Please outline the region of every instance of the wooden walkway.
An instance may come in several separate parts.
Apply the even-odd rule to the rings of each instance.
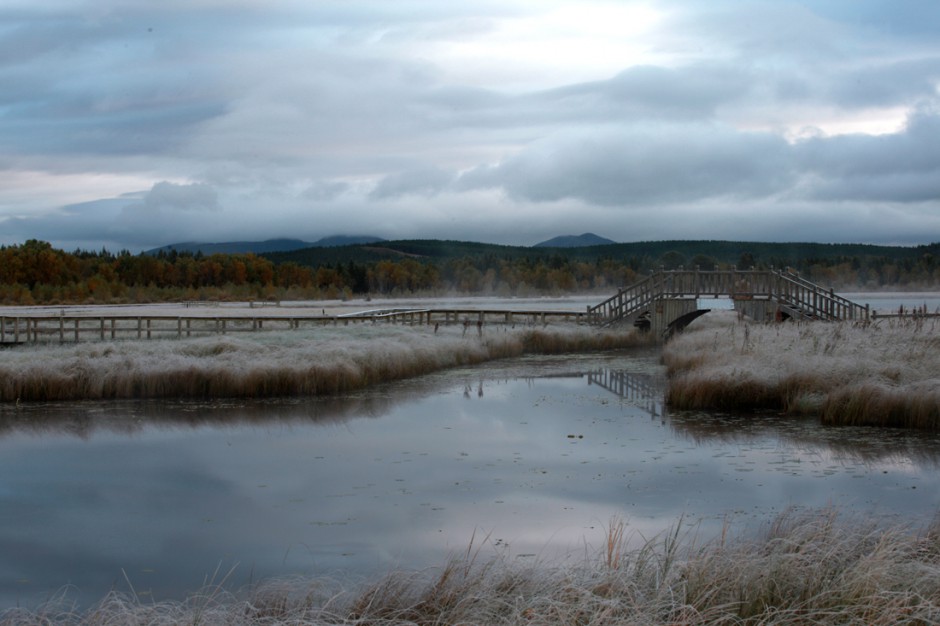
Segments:
[[[441,309],[382,309],[343,315],[290,316],[282,315],[206,315],[180,316],[158,315],[143,316],[131,315],[36,315],[0,316],[0,344],[11,344],[46,342],[72,342],[100,340],[174,338],[179,339],[202,335],[253,332],[268,330],[295,330],[312,326],[391,323],[415,325],[463,325],[466,329],[481,327],[486,324],[527,325],[545,324],[551,321],[587,323],[587,312],[557,310]]]

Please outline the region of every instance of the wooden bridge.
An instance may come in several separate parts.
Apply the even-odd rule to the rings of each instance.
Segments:
[[[709,271],[681,270],[661,271],[619,292],[607,300],[587,309],[589,323],[604,326],[628,323],[651,330],[665,337],[683,328],[690,322],[709,310],[697,307],[700,298],[730,298],[738,312],[759,321],[806,320],[869,320],[869,307],[857,304],[787,270],[729,270]]]

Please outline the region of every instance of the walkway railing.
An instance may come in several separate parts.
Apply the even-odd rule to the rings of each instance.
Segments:
[[[311,316],[262,315],[244,316],[229,315],[175,316],[160,315],[144,316],[120,315],[34,315],[0,316],[0,344],[12,344],[46,342],[74,342],[94,340],[136,339],[179,339],[203,335],[254,332],[265,330],[291,330],[327,325],[346,325],[358,323],[389,323],[411,325],[463,325],[466,329],[481,327],[485,324],[538,325],[554,321],[584,323],[588,316],[582,311],[558,310],[446,309],[384,309],[350,314]]]
[[[735,300],[765,299],[778,303],[791,317],[826,320],[860,320],[869,318],[869,308],[855,303],[787,270],[663,270],[619,292],[602,303],[587,309],[588,320],[594,324],[605,325],[629,319],[648,310],[655,301],[663,299],[719,298],[726,297]]]

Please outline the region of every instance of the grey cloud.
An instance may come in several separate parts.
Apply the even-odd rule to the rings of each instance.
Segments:
[[[800,167],[817,181],[809,195],[826,200],[855,200],[886,201],[906,203],[940,200],[940,128],[940,113],[924,110],[911,116],[903,132],[881,136],[855,135],[809,139],[797,145],[795,151]]]
[[[393,198],[408,195],[415,195],[432,196],[438,193],[453,183],[456,177],[453,173],[434,167],[425,167],[410,170],[386,176],[381,179],[369,195],[371,199],[382,199]]]
[[[338,181],[319,181],[310,185],[302,194],[304,198],[319,202],[332,201],[350,189],[350,185],[346,183]]]
[[[668,203],[722,196],[744,198],[771,195],[784,189],[793,180],[787,144],[775,135],[754,133],[742,133],[716,126],[672,126],[620,128],[560,135],[548,140],[536,142],[517,155],[496,166],[482,167],[467,173],[460,180],[464,188],[503,186],[515,198],[542,202],[570,198],[607,206],[633,205],[664,202]]]
[[[220,209],[216,190],[204,183],[196,183],[184,185],[164,181],[155,184],[143,199],[143,207],[150,211],[158,211],[164,209],[180,211],[212,211]]]
[[[751,87],[752,79],[746,73],[722,64],[703,63],[677,68],[667,68],[651,66],[639,66],[624,71],[611,79],[561,88],[547,92],[541,98],[563,105],[574,106],[582,114],[593,108],[595,113],[607,112],[611,116],[627,120],[641,114],[653,118],[711,118],[719,105],[742,98]]]
[[[892,106],[935,97],[937,93],[937,86],[940,82],[940,57],[934,56],[924,59],[899,61],[867,66],[831,75],[827,90],[833,102],[846,107],[869,107]]]

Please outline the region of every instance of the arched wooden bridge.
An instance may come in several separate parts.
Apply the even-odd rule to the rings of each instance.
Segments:
[[[657,272],[597,305],[588,308],[588,321],[603,326],[628,323],[648,328],[666,338],[709,310],[699,308],[698,300],[702,298],[728,298],[733,301],[735,310],[756,320],[767,321],[790,319],[805,320],[869,320],[869,307],[857,304],[787,270],[726,270],[710,271],[681,269]]]

